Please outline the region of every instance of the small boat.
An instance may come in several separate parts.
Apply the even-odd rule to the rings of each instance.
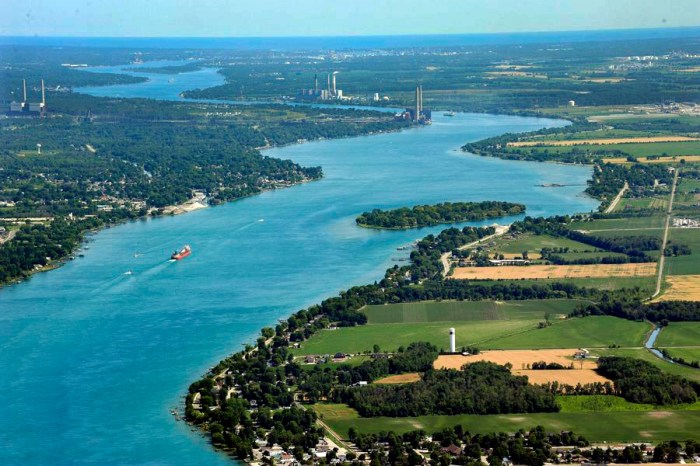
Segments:
[[[131,275],[134,273],[130,270],[129,270],[125,272],[124,275]]]
[[[455,116],[455,112],[453,111],[448,111],[450,112],[446,112],[442,115],[449,117],[453,117]]]
[[[171,260],[179,261],[179,260],[183,259],[191,254],[191,249],[189,245],[185,245],[180,251],[175,251],[171,256]]]

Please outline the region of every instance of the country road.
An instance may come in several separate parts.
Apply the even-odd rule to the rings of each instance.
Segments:
[[[478,240],[464,245],[457,249],[462,250],[472,247],[496,237],[502,235],[508,231],[511,225],[495,225],[496,232],[494,234],[484,237]],[[451,252],[447,252],[441,255],[441,260],[443,267],[443,277],[446,277],[450,269],[449,258],[451,256]]]
[[[668,208],[667,210],[665,222],[664,233],[662,241],[659,261],[656,287],[655,291],[651,298],[655,298],[660,294],[663,276],[663,273],[665,261],[665,257],[664,253],[668,238],[669,227],[672,211],[674,198],[676,189],[679,170],[676,170],[674,176]]]

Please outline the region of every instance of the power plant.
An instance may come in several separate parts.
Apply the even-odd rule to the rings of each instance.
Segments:
[[[420,124],[429,125],[432,121],[432,113],[430,109],[425,109],[423,106],[423,92],[422,85],[416,86],[415,95],[415,103],[414,107],[408,108],[404,111],[395,115],[395,119],[400,120],[408,120]]]
[[[450,353],[456,353],[456,335],[455,328],[451,328],[449,329],[450,341]]]
[[[298,94],[301,98],[322,100],[343,99],[343,91],[337,88],[337,80],[336,75],[340,74],[338,71],[334,71],[331,73],[327,73],[326,80],[327,82],[326,89],[319,89],[319,83],[317,74],[314,75],[314,87],[309,89],[301,89]]]
[[[41,102],[28,102],[27,93],[26,80],[23,79],[22,84],[23,94],[23,98],[21,102],[13,101],[10,103],[8,115],[15,116],[35,116],[44,117],[46,113],[46,105],[44,79],[41,80]]]

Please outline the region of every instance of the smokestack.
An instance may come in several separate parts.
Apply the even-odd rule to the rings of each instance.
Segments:
[[[418,121],[419,119],[420,105],[420,90],[418,86],[416,87],[415,96],[415,110],[414,121]]]
[[[41,83],[42,101],[42,107],[45,106],[45,90],[44,81],[42,78]]]
[[[318,82],[318,78],[316,73],[314,76],[315,90],[315,91],[317,94],[319,89]]]
[[[27,100],[26,82],[27,81],[23,79],[23,102],[26,102]]]
[[[419,88],[419,98],[420,96],[419,103],[419,110],[422,114],[423,110],[423,94],[422,85],[420,85]]]
[[[336,81],[336,75],[338,74],[337,70],[336,72],[333,72],[332,81],[332,89],[334,97],[336,94],[337,96]]]
[[[331,92],[330,75],[330,73],[328,73],[327,76],[327,90],[330,95]]]
[[[455,354],[456,350],[455,331],[454,327],[449,329],[450,339],[450,352]]]

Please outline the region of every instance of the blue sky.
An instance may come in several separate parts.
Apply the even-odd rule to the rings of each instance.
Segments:
[[[0,0],[0,35],[81,36],[125,36],[148,37],[178,36],[233,37],[344,35],[451,34],[675,27],[700,26],[700,0],[389,0],[58,0]]]

